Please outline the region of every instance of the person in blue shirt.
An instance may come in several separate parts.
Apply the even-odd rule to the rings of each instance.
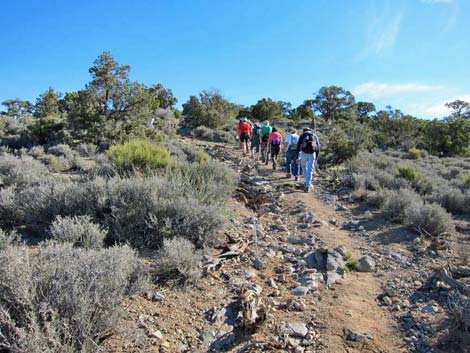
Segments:
[[[319,157],[320,151],[320,144],[318,136],[312,132],[310,128],[303,128],[303,134],[299,138],[297,146],[297,163],[300,163],[303,170],[304,175],[305,179],[305,192],[309,192],[311,186],[312,180],[315,164]]]
[[[296,161],[297,159],[297,146],[299,138],[296,129],[292,129],[285,139],[284,142],[284,149],[286,160],[286,168],[287,178],[291,178],[292,174],[296,182],[298,179],[299,166]]]

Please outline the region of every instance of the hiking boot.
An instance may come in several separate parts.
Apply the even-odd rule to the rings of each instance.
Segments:
[[[304,190],[305,193],[308,193],[310,190],[309,186],[306,186]]]
[[[298,176],[295,176],[294,179],[294,181],[298,181]]]
[[[287,178],[291,178],[292,175],[289,173],[286,175]]]

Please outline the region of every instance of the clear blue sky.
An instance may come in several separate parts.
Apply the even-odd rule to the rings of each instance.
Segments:
[[[109,0],[18,0],[2,2],[0,39],[3,49],[0,59],[0,100],[17,97],[34,101],[38,95],[50,86],[62,92],[80,89],[90,80],[88,69],[101,51],[110,50],[121,64],[131,64],[131,78],[148,84],[160,82],[173,90],[180,104],[204,89],[217,89],[234,102],[249,105],[264,97],[293,102],[296,106],[323,85],[339,85],[350,90],[361,100],[369,100],[382,107],[388,104],[421,117],[445,116],[444,102],[460,97],[470,101],[470,0],[237,0],[135,0],[131,1]]]

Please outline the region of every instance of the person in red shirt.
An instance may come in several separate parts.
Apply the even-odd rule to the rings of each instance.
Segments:
[[[268,145],[269,152],[270,152],[273,165],[273,170],[276,170],[277,166],[277,161],[280,150],[282,143],[282,136],[277,130],[274,126],[271,133],[269,134]]]
[[[241,119],[238,125],[237,136],[240,142],[240,148],[242,149],[244,157],[249,152],[250,148],[250,143],[252,132],[252,125],[249,123],[247,118],[242,118],[244,119]]]

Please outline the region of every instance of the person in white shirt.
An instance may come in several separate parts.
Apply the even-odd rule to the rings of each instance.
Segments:
[[[297,157],[297,146],[299,138],[295,129],[292,129],[289,134],[284,141],[284,150],[286,158],[286,166],[287,178],[289,178],[293,175],[296,181],[298,180],[299,165],[296,163]]]

